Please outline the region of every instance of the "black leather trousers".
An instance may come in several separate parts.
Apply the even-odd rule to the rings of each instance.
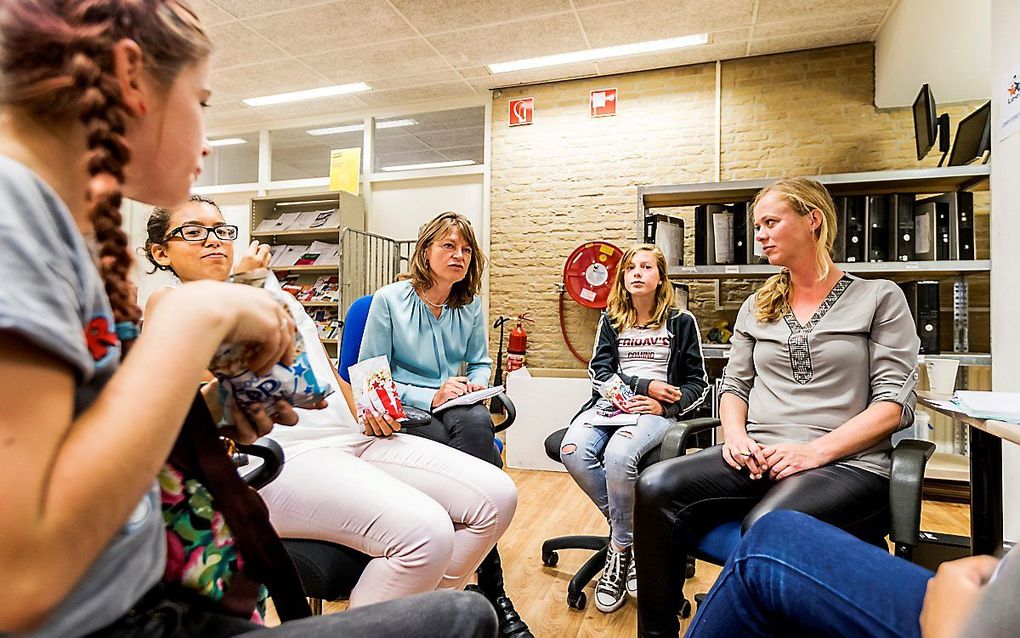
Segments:
[[[752,481],[747,470],[736,471],[723,461],[721,445],[689,455],[655,464],[641,473],[636,488],[635,521],[635,548],[639,596],[639,635],[647,638],[676,637],[679,632],[678,612],[682,603],[687,554],[705,532],[725,522],[741,520],[744,532],[764,514],[776,510],[797,510],[841,528],[869,542],[879,544],[888,530],[888,478],[850,466],[829,465],[795,474],[778,482],[765,478]]]

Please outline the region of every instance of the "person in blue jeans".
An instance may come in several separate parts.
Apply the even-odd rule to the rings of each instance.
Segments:
[[[672,420],[690,411],[703,401],[708,389],[697,324],[693,314],[677,307],[662,251],[652,244],[638,244],[625,251],[615,277],[606,308],[599,321],[589,372],[593,387],[592,397],[575,416],[561,444],[560,457],[566,468],[611,524],[611,539],[605,569],[595,588],[595,606],[606,614],[620,608],[628,592],[636,596],[636,571],[632,558],[634,494],[639,462],[643,456],[661,442]]]
[[[778,510],[762,517],[746,534],[699,609],[687,633],[687,638],[704,638],[741,636],[750,638],[783,635],[912,638],[989,638],[1015,636],[1020,615],[1015,603],[1015,593],[1020,585],[1020,563],[1011,552],[1002,561],[990,556],[975,556],[941,564],[936,574],[898,557],[804,513]]]

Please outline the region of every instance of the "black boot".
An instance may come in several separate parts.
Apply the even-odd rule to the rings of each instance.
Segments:
[[[489,601],[495,609],[499,623],[499,638],[534,638],[527,625],[515,609],[504,588],[503,572],[499,555],[495,546],[483,561],[478,570],[478,589]]]

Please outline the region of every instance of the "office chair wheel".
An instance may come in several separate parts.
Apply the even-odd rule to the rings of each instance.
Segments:
[[[695,576],[695,559],[688,556],[686,565],[685,578],[690,579]]]
[[[567,599],[567,603],[570,608],[578,610],[585,610],[587,599],[585,592],[580,592],[575,596],[571,596],[568,592]]]
[[[550,552],[543,552],[542,557],[542,561],[545,566],[550,567],[555,567],[558,563],[558,554],[555,550]]]
[[[692,611],[692,606],[689,600],[684,599],[679,614],[680,618],[685,620],[691,617]]]

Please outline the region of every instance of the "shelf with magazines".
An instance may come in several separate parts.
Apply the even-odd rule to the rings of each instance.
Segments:
[[[990,389],[990,348],[988,207],[991,165],[980,165],[848,173],[812,176],[829,190],[836,204],[837,234],[833,255],[839,269],[863,278],[887,278],[899,284],[907,297],[922,344],[920,360],[954,359],[960,363],[957,388]],[[750,204],[757,192],[776,180],[763,179],[689,184],[653,185],[638,188],[638,227],[644,241],[654,241],[666,255],[670,279],[686,292],[700,312],[717,314],[705,317],[707,338],[725,342],[740,300],[780,268],[768,264],[755,239]],[[939,449],[926,470],[926,489],[951,498],[962,497],[968,488],[967,443],[952,423],[919,407],[928,435]],[[702,349],[711,372],[720,373],[728,358],[728,344],[706,342]],[[922,383],[926,379],[922,363]]]
[[[340,329],[340,280],[343,238],[349,229],[364,230],[366,222],[365,204],[363,198],[344,192],[328,192],[297,195],[252,198],[250,212],[251,237],[271,246],[270,267],[280,281],[282,287],[299,301],[318,326],[320,340],[334,352]]]

